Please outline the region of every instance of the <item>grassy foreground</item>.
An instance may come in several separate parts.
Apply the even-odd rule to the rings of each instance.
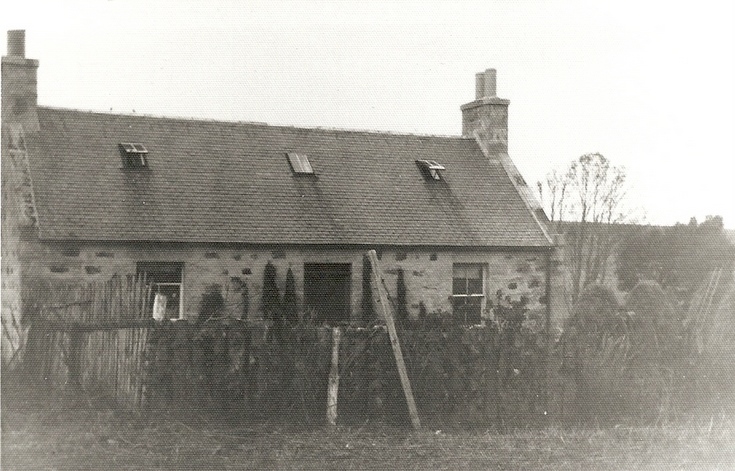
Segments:
[[[195,469],[222,470],[303,469],[348,470],[355,469],[469,469],[664,470],[735,469],[735,423],[722,417],[696,423],[655,427],[566,428],[554,427],[543,430],[516,431],[504,434],[487,431],[424,431],[420,432],[374,424],[352,427],[298,429],[294,427],[270,424],[249,425],[208,422],[202,419],[181,421],[168,417],[158,417],[148,420],[134,419],[79,397],[53,396],[3,381],[2,408],[2,470]]]

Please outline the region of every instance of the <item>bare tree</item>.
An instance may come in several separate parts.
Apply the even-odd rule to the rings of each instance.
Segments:
[[[624,168],[611,165],[610,161],[599,153],[586,154],[571,162],[565,171],[561,173],[555,170],[549,173],[544,183],[538,182],[540,195],[554,230],[564,235],[566,247],[566,262],[570,270],[572,300],[576,300],[580,292],[588,285],[595,282],[604,282],[609,270],[609,260],[616,243],[622,234],[613,226],[626,221],[625,201],[626,191],[626,176]]]
[[[564,215],[566,191],[570,181],[569,174],[562,174],[553,169],[547,176],[545,182],[547,191],[550,199],[548,207],[550,221],[559,221],[563,220]],[[541,181],[537,183],[542,201],[544,197],[544,185]]]

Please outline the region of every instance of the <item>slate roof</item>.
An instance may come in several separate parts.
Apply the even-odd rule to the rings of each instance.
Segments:
[[[403,246],[538,247],[551,245],[514,187],[499,161],[486,158],[473,139],[286,127],[249,123],[219,122],[99,113],[39,107],[40,133],[26,138],[41,239],[241,243],[394,245]],[[148,170],[123,169],[118,143],[138,142],[148,147]],[[294,176],[285,152],[307,153],[316,175]],[[446,166],[442,181],[425,181],[415,162],[419,159],[435,160]]]

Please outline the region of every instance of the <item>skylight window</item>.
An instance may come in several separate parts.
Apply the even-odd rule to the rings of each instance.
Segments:
[[[417,160],[416,162],[423,174],[426,179],[435,180],[441,180],[442,178],[440,171],[445,170],[445,167],[437,162],[432,160]]]
[[[119,146],[122,155],[124,168],[147,168],[147,157],[148,151],[144,145],[139,143],[120,143]]]
[[[304,154],[292,152],[288,152],[287,156],[291,166],[294,173],[299,174],[313,174],[314,172],[312,167],[309,161],[307,156]]]

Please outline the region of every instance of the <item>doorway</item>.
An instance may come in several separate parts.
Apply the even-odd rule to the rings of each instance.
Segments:
[[[316,321],[320,322],[331,323],[347,322],[350,318],[350,309],[351,263],[305,263],[304,268],[304,304],[307,309],[312,310]]]

